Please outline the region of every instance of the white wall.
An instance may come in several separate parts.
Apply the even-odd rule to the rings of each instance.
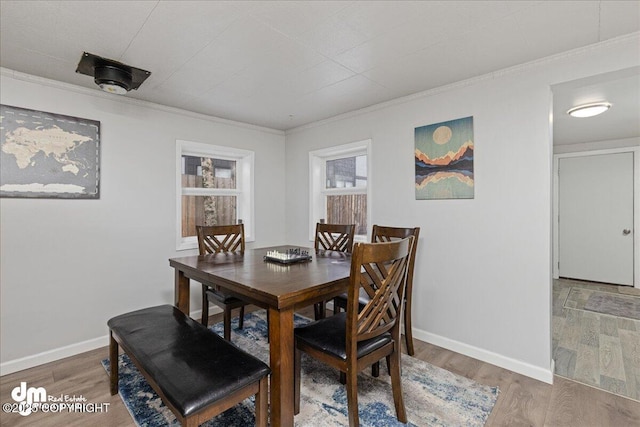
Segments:
[[[101,121],[101,195],[99,200],[0,199],[1,255],[1,364],[3,374],[89,349],[108,345],[106,320],[117,314],[146,306],[173,302],[173,272],[167,258],[194,254],[195,250],[176,252],[175,243],[175,140],[180,139],[255,150],[255,245],[284,244],[284,193],[274,189],[284,182],[284,136],[282,132],[197,115],[103,94],[99,91],[75,87],[3,70],[0,76],[0,102],[4,104]],[[199,287],[192,286],[192,309],[199,310]]]
[[[308,151],[321,148],[372,138],[372,169],[371,173],[373,224],[421,227],[415,274],[413,316],[415,337],[551,383],[551,223],[552,153],[550,119],[552,84],[640,64],[637,35],[572,52],[382,105],[289,131],[286,136],[287,177],[300,177],[287,180],[287,238],[294,244],[308,244]],[[475,160],[475,198],[471,200],[414,200],[414,127],[467,116],[474,116]]]

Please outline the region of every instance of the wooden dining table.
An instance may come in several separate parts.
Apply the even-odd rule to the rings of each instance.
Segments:
[[[351,257],[347,253],[332,251],[319,251],[309,248],[285,245],[281,246],[247,250],[243,253],[232,252],[169,259],[169,265],[175,269],[175,305],[183,312],[189,316],[190,288],[190,279],[204,284],[219,286],[224,291],[268,310],[269,314],[269,340],[271,376],[270,387],[270,413],[272,426],[287,427],[294,426],[294,311],[321,301],[325,301],[346,291],[349,283]],[[311,261],[286,264],[265,260],[266,251],[276,250],[284,252],[290,249],[298,249],[311,255]]]

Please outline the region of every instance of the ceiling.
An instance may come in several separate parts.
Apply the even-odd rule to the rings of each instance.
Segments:
[[[234,2],[204,1],[0,1],[0,67],[98,90],[90,76],[74,73],[84,51],[153,72],[141,87],[125,96],[201,113],[281,130],[285,130],[389,100],[444,85],[640,30],[640,1],[284,1]]]

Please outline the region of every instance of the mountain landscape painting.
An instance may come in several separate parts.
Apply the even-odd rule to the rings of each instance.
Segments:
[[[415,184],[417,200],[440,199],[474,199],[474,171],[473,167],[474,153],[473,128],[473,117],[463,118],[415,128]]]

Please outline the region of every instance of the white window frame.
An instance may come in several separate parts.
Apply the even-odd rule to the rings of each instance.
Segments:
[[[314,242],[316,225],[321,218],[326,218],[326,195],[367,194],[367,234],[363,236],[355,236],[354,241],[368,241],[368,236],[371,228],[372,196],[372,172],[371,139],[355,142],[309,152],[310,194],[309,211],[309,240]],[[358,155],[367,155],[367,188],[360,187],[326,188],[326,161]]]
[[[182,195],[189,195],[204,196],[208,195],[217,196],[237,196],[236,217],[243,221],[246,241],[254,241],[254,159],[255,155],[253,151],[183,140],[176,140],[176,251],[194,249],[198,247],[196,236],[182,237]],[[236,189],[182,188],[182,155],[215,158],[236,161]]]

